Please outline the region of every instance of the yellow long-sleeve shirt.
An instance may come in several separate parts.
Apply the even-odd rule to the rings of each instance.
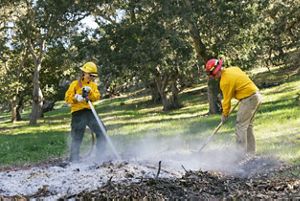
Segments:
[[[89,100],[92,102],[96,101],[100,99],[100,93],[99,91],[96,83],[91,81],[88,82],[83,79],[81,79],[81,83],[80,84],[78,80],[73,81],[70,85],[68,89],[65,94],[65,102],[71,105],[71,113],[84,109],[90,109],[90,108],[89,104],[85,101],[81,102],[77,102],[75,98],[74,99],[75,94],[82,94],[82,87],[87,86],[88,86],[92,89],[91,90],[88,95]]]
[[[238,67],[230,67],[221,71],[220,86],[223,96],[222,106],[223,110],[223,114],[224,116],[228,116],[230,110],[231,104],[231,99],[234,98],[238,100],[240,100],[250,96],[255,93],[258,89],[257,87],[245,72],[244,72]]]

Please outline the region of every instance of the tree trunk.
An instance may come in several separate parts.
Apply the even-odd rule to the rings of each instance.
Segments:
[[[147,88],[150,90],[151,100],[153,103],[157,104],[162,103],[162,99],[160,94],[155,83],[153,82],[151,82],[147,84]]]
[[[222,112],[221,99],[219,98],[220,94],[219,81],[214,79],[215,78],[209,78],[208,81],[208,92],[209,110],[209,114],[220,114]]]
[[[41,67],[41,60],[36,61],[36,65],[33,78],[33,96],[32,107],[32,111],[30,117],[30,121],[29,125],[36,125],[37,123],[37,119],[42,116],[41,115],[43,102],[43,95],[41,90],[40,87],[39,75]]]
[[[171,91],[170,100],[171,108],[169,109],[177,109],[182,107],[182,105],[180,103],[178,98],[179,90],[177,86],[176,80],[173,80],[171,84]]]
[[[163,111],[169,111],[171,107],[170,101],[168,100],[167,95],[165,92],[162,92],[161,95],[163,107]]]
[[[163,111],[165,111],[169,110],[170,106],[170,104],[167,97],[166,88],[168,80],[167,76],[161,76],[159,72],[158,72],[155,78],[155,82],[159,93],[160,95],[163,106]]]
[[[186,22],[191,36],[198,61],[202,61],[202,63],[205,63],[208,59],[212,58],[211,57],[207,51],[205,44],[202,41],[200,36],[200,32],[196,25],[196,23],[192,17],[193,10],[191,5],[191,1],[189,0],[184,0],[185,5],[188,13],[190,13],[185,19]],[[221,103],[219,99],[217,98],[220,93],[219,86],[216,85],[216,81],[211,81],[209,78],[208,85],[208,93],[209,109],[209,113],[211,114],[215,114],[220,113],[221,109]]]
[[[11,101],[11,120],[13,123],[17,121],[20,121],[21,119],[20,109],[22,108],[22,99],[21,97],[20,99],[18,94],[14,96]]]
[[[13,122],[13,123],[17,121],[17,105],[16,96],[14,96],[11,101],[11,122]]]
[[[37,123],[37,119],[41,117],[42,111],[43,99],[43,95],[40,86],[40,73],[42,62],[44,55],[46,40],[41,40],[38,50],[38,54],[35,52],[33,42],[32,40],[29,40],[29,49],[34,59],[35,68],[33,78],[33,84],[32,103],[32,112],[31,112],[29,125],[36,125]]]
[[[176,79],[172,79],[170,88],[171,86],[170,96],[168,96],[168,92],[166,91],[169,81],[168,76],[160,75],[159,72],[157,76],[155,79],[157,88],[160,95],[163,106],[163,111],[168,111],[173,109],[177,109],[181,107],[180,103],[179,105],[178,95],[179,91],[176,85]]]
[[[194,48],[196,53],[197,59],[200,61],[206,61],[209,57],[207,53],[206,47],[204,43],[202,41],[200,36],[200,32],[196,25],[196,23],[192,16],[193,12],[193,9],[190,0],[184,0],[187,12],[189,13],[184,19],[187,24],[189,30],[193,43]]]
[[[19,96],[18,101],[18,103],[16,109],[16,121],[18,121],[22,120],[21,113],[22,108],[23,110],[23,97]]]

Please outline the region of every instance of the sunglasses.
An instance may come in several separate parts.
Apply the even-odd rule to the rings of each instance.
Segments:
[[[98,77],[96,75],[90,74],[89,75],[90,77],[94,78]]]

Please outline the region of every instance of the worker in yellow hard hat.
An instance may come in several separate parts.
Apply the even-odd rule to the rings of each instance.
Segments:
[[[74,162],[80,160],[79,153],[80,147],[83,137],[86,126],[88,126],[95,134],[97,139],[96,146],[97,149],[100,149],[104,142],[105,138],[95,118],[87,101],[88,99],[92,102],[96,101],[100,99],[100,93],[97,85],[93,80],[98,76],[98,72],[96,64],[92,62],[86,62],[81,68],[81,75],[78,80],[73,81],[70,85],[68,89],[65,94],[65,100],[71,107],[72,120],[71,121],[71,136],[72,138],[70,154],[70,161]]]

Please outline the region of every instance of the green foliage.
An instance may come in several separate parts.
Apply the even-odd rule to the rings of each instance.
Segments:
[[[56,44],[56,46],[52,48],[49,48],[48,52],[43,62],[43,69],[41,72],[41,86],[44,93],[45,100],[53,100],[55,101],[64,99],[64,95],[67,86],[64,86],[63,80],[70,79],[72,78],[69,72],[73,72],[77,73],[79,69],[72,61],[68,50],[61,44]]]
[[[266,56],[268,66],[269,65],[279,65],[284,64],[293,66],[297,66],[299,62],[299,57],[300,53],[299,49],[300,45],[300,15],[299,11],[300,7],[300,2],[287,0],[288,1],[275,1],[267,7],[264,11],[263,16],[267,22],[261,30],[266,32],[262,32],[265,36],[262,40],[266,46],[268,54]]]
[[[34,72],[37,56],[41,56],[40,80],[42,92],[46,99],[62,99],[64,90],[59,86],[62,82],[66,83],[75,77],[79,66],[88,60],[93,60],[99,65],[101,85],[101,89],[108,90],[115,95],[122,89],[133,89],[141,87],[148,87],[154,96],[161,92],[166,93],[168,98],[175,96],[171,89],[175,87],[179,91],[198,79],[196,66],[201,69],[203,62],[195,54],[190,25],[194,25],[202,44],[202,51],[208,56],[223,56],[228,64],[240,65],[244,69],[254,68],[258,66],[266,66],[279,65],[296,67],[299,62],[299,10],[300,6],[299,1],[286,0],[258,1],[211,1],[171,0],[167,2],[162,0],[148,1],[108,1],[46,0],[29,1],[19,0],[12,1],[1,1],[0,45],[1,49],[0,60],[1,75],[4,79],[0,81],[0,92],[5,95],[1,97],[0,103],[5,106],[14,97],[24,97],[25,104],[31,98],[33,85],[31,76]],[[90,15],[94,17],[99,27],[82,32],[83,25],[80,20]],[[12,93],[6,94],[8,86]],[[166,79],[166,85],[160,84]],[[185,5],[191,3],[191,8]]]
[[[124,15],[119,23],[113,23],[101,24],[101,31],[96,32],[101,35],[95,35],[94,42],[98,37],[100,46],[95,46],[95,44],[90,42],[85,43],[89,48],[99,53],[97,58],[100,64],[102,73],[100,75],[107,88],[115,87],[113,85],[120,85],[128,80],[141,80],[145,87],[150,83],[154,83],[153,86],[157,84],[160,89],[155,89],[163,94],[170,91],[172,80],[180,82],[191,69],[190,61],[192,50],[191,45],[188,43],[186,34],[180,30],[180,26],[174,18],[173,8],[169,4],[165,4],[161,2],[155,4],[143,2],[144,8],[140,9],[141,3],[132,4],[124,10]],[[167,80],[163,86],[158,80]]]

